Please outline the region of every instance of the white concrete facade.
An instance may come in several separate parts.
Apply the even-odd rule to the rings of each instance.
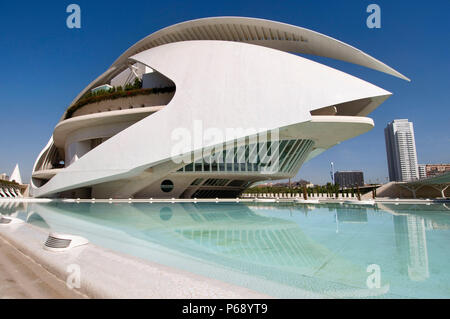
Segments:
[[[427,177],[426,170],[426,164],[418,164],[419,179],[425,179]]]
[[[85,93],[98,86],[124,81],[124,71],[130,68],[130,73],[160,87],[173,85],[175,92],[160,100],[161,105],[155,105],[152,95],[142,96],[137,104],[136,97],[81,106],[90,112],[65,113],[49,142],[38,157],[33,170],[32,191],[34,196],[117,198],[154,198],[235,197],[252,183],[262,180],[288,178],[295,175],[303,163],[340,142],[364,133],[373,128],[374,122],[366,116],[392,94],[388,91],[345,73],[290,53],[306,53],[325,56],[359,64],[406,79],[403,75],[357,49],[336,40],[309,30],[272,21],[258,19],[225,17],[194,20],[163,29],[142,40],[128,50],[103,74],[81,92],[70,107],[82,100]],[[142,74],[135,70],[149,70]]]

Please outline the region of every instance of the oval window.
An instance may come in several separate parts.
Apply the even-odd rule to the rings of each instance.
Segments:
[[[172,218],[173,214],[172,209],[168,207],[163,207],[160,211],[160,216],[161,220],[166,221],[170,220]]]
[[[165,180],[161,183],[161,187],[160,185],[162,191],[165,192],[171,192],[173,190],[174,186],[173,182],[170,180]]]

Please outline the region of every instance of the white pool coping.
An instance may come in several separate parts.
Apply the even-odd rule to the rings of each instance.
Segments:
[[[76,265],[80,270],[81,285],[77,291],[92,298],[133,298],[142,299],[146,298],[161,299],[196,299],[200,298],[253,299],[266,299],[272,297],[252,290],[188,272],[115,252],[90,244],[74,248],[69,251],[55,253],[43,249],[43,244],[48,236],[48,232],[32,225],[23,223],[12,225],[0,225],[0,236],[10,243],[21,252],[32,259],[58,278],[64,281],[68,280],[70,265]]]
[[[309,198],[306,200],[298,197],[284,198],[273,197],[255,198],[249,198],[226,199],[222,198],[210,199],[159,199],[155,198],[143,199],[65,199],[39,198],[0,198],[0,203],[44,203],[55,202],[78,203],[203,203],[269,203],[267,202],[276,203],[314,204],[340,203],[349,204],[361,204],[365,205],[370,204],[367,202],[381,203],[416,204],[446,203],[450,203],[450,199],[410,199],[388,198],[377,198],[373,200],[364,200],[360,201],[356,199],[342,198]]]

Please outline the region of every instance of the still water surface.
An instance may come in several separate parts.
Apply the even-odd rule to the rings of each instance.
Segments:
[[[1,204],[0,213],[20,218],[35,226],[58,232],[80,235],[89,239],[91,243],[116,251],[249,288],[278,298],[325,297],[352,298],[450,298],[450,208],[443,204],[421,205],[402,205],[379,204],[372,206],[328,204],[313,205],[295,204],[191,203],[170,204],[142,203],[129,204],[87,203],[51,203],[47,204],[23,204],[16,206]]]

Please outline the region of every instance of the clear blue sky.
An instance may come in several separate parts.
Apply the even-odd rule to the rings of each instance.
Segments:
[[[424,1],[361,0],[231,1],[133,1],[84,1],[0,1],[0,67],[2,78],[0,88],[1,133],[0,148],[0,171],[10,174],[16,162],[20,165],[24,181],[28,181],[35,158],[46,143],[66,107],[79,92],[96,77],[107,69],[120,54],[143,37],[165,26],[195,18],[227,15],[266,18],[305,27],[336,38],[357,47],[393,67],[412,79],[411,83],[374,71],[342,62],[320,58],[315,59],[366,80],[395,94],[370,115],[377,126],[368,133],[340,144],[304,165],[297,176],[320,184],[329,181],[329,163],[334,160],[336,169],[363,169],[367,181],[386,181],[387,169],[383,130],[388,121],[398,118],[407,118],[414,122],[419,163],[450,162],[449,80],[450,74],[450,0]],[[79,4],[82,10],[82,28],[78,30],[66,28],[66,6],[72,3]],[[381,6],[382,29],[369,29],[366,25],[366,6],[373,2]]]

